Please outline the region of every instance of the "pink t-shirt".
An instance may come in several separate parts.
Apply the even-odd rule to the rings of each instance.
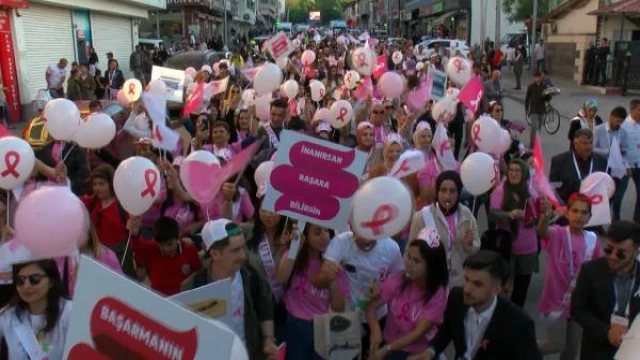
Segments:
[[[255,208],[251,200],[249,193],[243,188],[238,187],[238,190],[240,193],[238,200],[233,202],[233,218],[236,223],[241,223],[253,219],[255,211]]]
[[[205,220],[216,220],[222,217],[221,211],[224,200],[223,196],[221,192],[219,192],[211,203],[207,204],[198,204],[198,219]]]
[[[161,215],[161,208],[164,201],[166,200],[167,196],[166,182],[163,176],[160,176],[160,190],[158,196],[156,200],[149,209],[142,216],[142,225],[147,227],[152,228],[155,222]]]
[[[391,276],[383,282],[380,293],[381,299],[389,305],[389,310],[384,331],[384,341],[388,344],[413,331],[420,321],[430,321],[433,325],[430,330],[417,340],[401,349],[411,354],[416,354],[424,351],[437,332],[439,326],[443,323],[447,297],[447,290],[443,287],[439,288],[427,303],[425,301],[425,293],[411,282],[402,290],[402,283],[405,273],[400,273]]]
[[[429,160],[426,162],[424,167],[419,171],[417,176],[419,185],[420,187],[434,185],[436,180],[438,176],[443,170],[437,162],[436,156],[431,156]],[[455,163],[457,163],[456,172],[460,173],[461,167],[460,161]]]
[[[311,277],[320,270],[322,263],[319,259],[310,259],[306,270],[303,275],[297,274],[293,274],[288,288],[283,299],[288,313],[296,318],[311,321],[316,316],[327,314],[330,306],[330,289],[319,289],[312,285],[311,281]],[[349,289],[344,270],[337,275],[337,284],[339,289],[347,299],[349,295]],[[286,259],[288,256],[288,250],[286,250],[281,259]]]
[[[180,234],[185,235],[189,235],[185,233],[189,225],[193,222],[195,217],[193,212],[187,203],[175,197],[172,205],[165,209],[164,216],[172,218],[176,220],[179,224]]]
[[[517,239],[513,239],[512,246],[512,253],[519,255],[529,254],[537,252],[537,237],[536,226],[525,227],[523,221],[519,221],[518,234]],[[491,208],[501,210],[504,196],[504,180],[492,193],[490,199],[490,204]],[[497,226],[498,229],[502,229],[511,232],[511,227],[509,222],[500,222]],[[531,199],[535,199],[538,195],[531,187],[529,190]]]
[[[548,228],[549,236],[547,239],[542,239],[542,246],[548,255],[546,274],[542,295],[539,302],[539,313],[546,314],[562,309],[563,299],[570,289],[572,281],[571,276],[571,270],[568,253],[567,228],[555,225]],[[574,278],[577,278],[581,264],[586,261],[604,256],[602,248],[596,237],[595,246],[592,254],[585,254],[586,246],[585,236],[571,234],[571,260],[573,264],[574,274]],[[569,306],[564,306],[563,313],[564,318],[569,317]]]

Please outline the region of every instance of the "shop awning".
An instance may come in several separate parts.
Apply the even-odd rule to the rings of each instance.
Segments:
[[[624,0],[608,5],[601,7],[598,9],[589,13],[589,15],[636,15],[640,16],[640,1],[636,0]]]
[[[29,7],[29,2],[25,0],[0,0],[0,7],[6,7],[18,9],[24,9]]]

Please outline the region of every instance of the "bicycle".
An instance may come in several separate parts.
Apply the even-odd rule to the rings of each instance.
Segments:
[[[551,102],[551,98],[562,91],[558,88],[550,88],[544,91],[544,95],[551,97],[546,102],[546,108],[539,126],[540,127],[544,126],[545,129],[549,135],[553,135],[559,131],[560,127],[561,116],[558,110],[552,106]],[[531,120],[528,115],[526,118],[527,125],[531,126]]]

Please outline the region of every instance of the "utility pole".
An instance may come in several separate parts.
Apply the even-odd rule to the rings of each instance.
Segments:
[[[537,66],[534,66],[534,60],[537,61],[534,57],[534,51],[537,41],[536,37],[537,33],[537,20],[538,4],[538,0],[534,0],[533,5],[533,17],[531,27],[532,31],[530,48],[529,49],[529,56],[530,66],[533,71],[536,71]]]
[[[224,10],[223,9],[224,23],[224,34],[223,32],[224,45],[228,47],[228,40],[227,35],[228,31],[227,14],[227,0],[223,0],[223,4]]]
[[[486,35],[486,0],[480,0],[481,2],[481,24],[480,35],[480,39],[479,43],[482,49],[484,50],[484,42]]]
[[[390,11],[390,0],[387,0],[386,3],[386,18],[385,20],[387,24],[387,36],[389,37],[391,33]]]
[[[495,33],[494,46],[499,44],[500,39],[501,35],[501,17],[502,13],[501,8],[501,0],[495,0],[496,2],[496,14],[495,29]]]

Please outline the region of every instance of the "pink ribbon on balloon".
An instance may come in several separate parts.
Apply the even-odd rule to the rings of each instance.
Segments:
[[[463,71],[464,70],[464,66],[461,60],[462,59],[455,59],[453,63],[457,70],[457,73],[459,73]]]
[[[340,122],[344,122],[345,121],[344,117],[348,114],[348,109],[347,109],[343,107],[342,109],[341,107],[338,116],[336,118],[336,120],[340,120]]]
[[[158,176],[156,172],[152,169],[148,169],[144,171],[145,183],[146,187],[140,194],[140,196],[144,198],[145,196],[150,195],[152,198],[156,196],[156,191],[155,193],[154,186],[155,186],[158,179]]]
[[[480,142],[482,141],[479,136],[479,134],[481,130],[480,124],[474,124],[472,128],[472,139],[474,143],[477,143],[479,140]]]
[[[382,235],[384,226],[391,221],[397,216],[397,208],[392,204],[383,204],[377,208],[374,212],[373,217],[369,221],[361,222],[361,226],[364,228],[370,228],[375,237],[376,236]]]
[[[132,83],[131,84],[130,83],[128,87],[129,89],[128,94],[131,95],[135,95],[135,91],[136,85]]]
[[[493,186],[497,185],[498,181],[499,174],[499,170],[498,163],[494,161],[493,168],[494,175],[490,182]]]
[[[357,57],[357,59],[359,63],[359,67],[367,66],[366,57],[364,53],[359,53]]]
[[[20,154],[15,151],[10,151],[5,154],[4,160],[6,168],[0,175],[3,177],[8,177],[6,176],[11,175],[15,178],[19,178],[20,174],[16,170],[18,165],[20,161]]]

